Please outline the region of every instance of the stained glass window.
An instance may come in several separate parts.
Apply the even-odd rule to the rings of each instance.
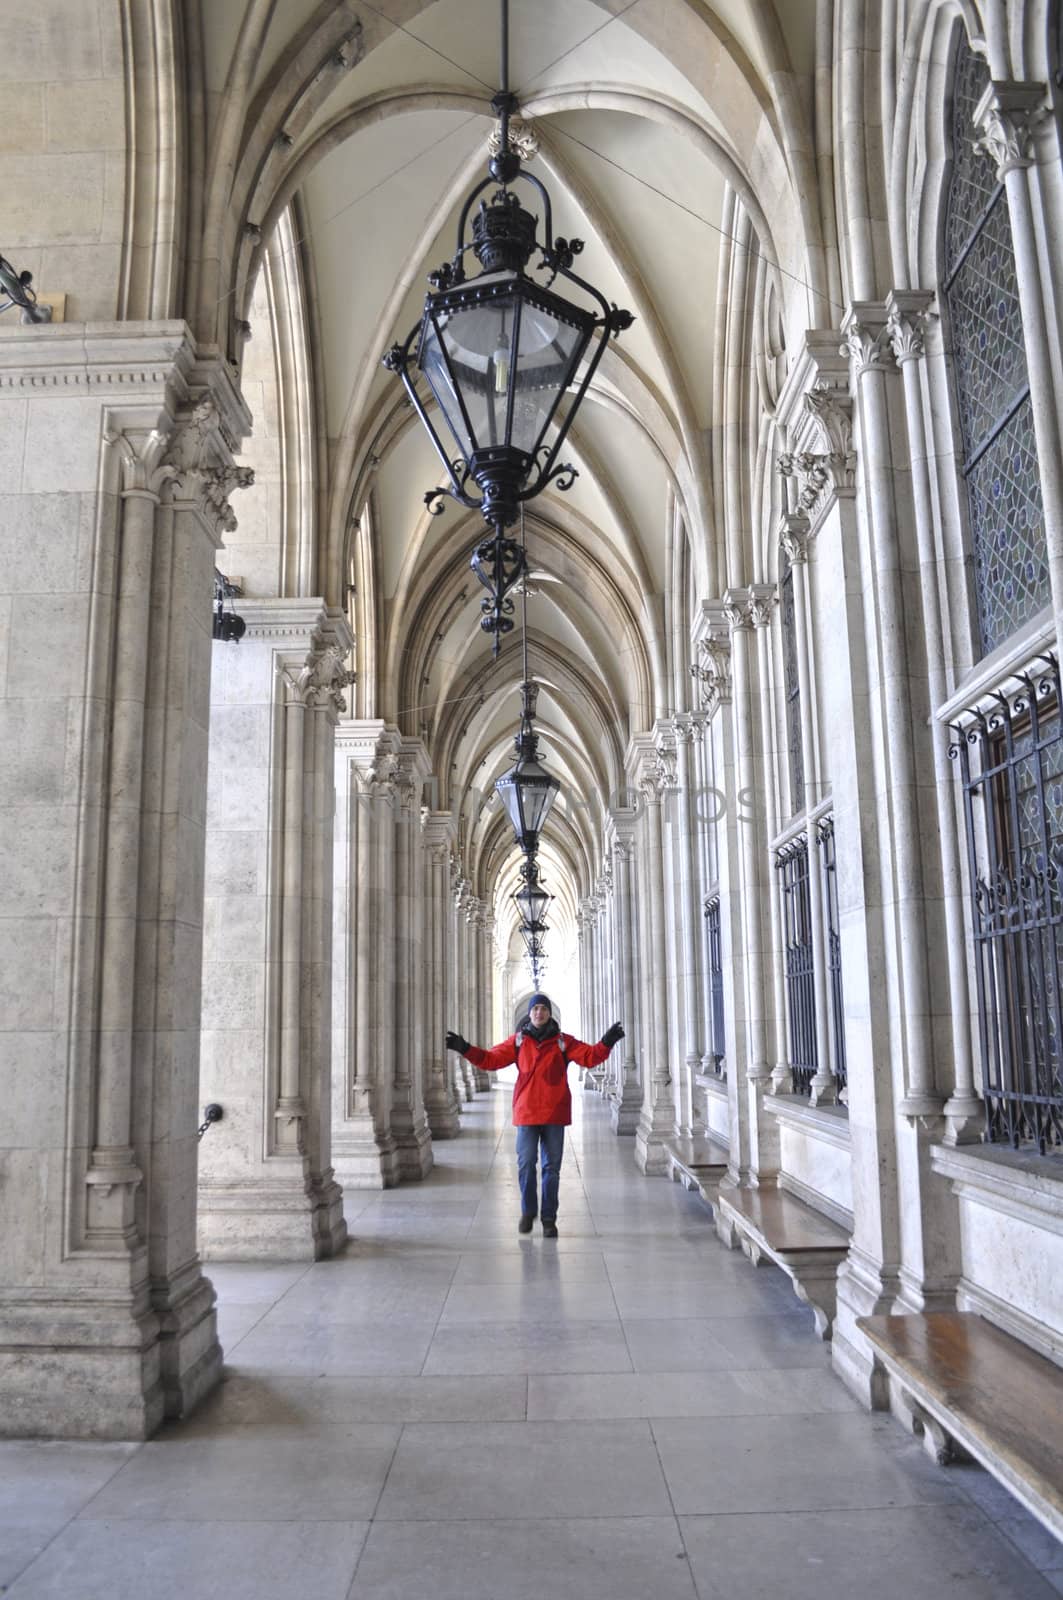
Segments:
[[[1050,598],[1044,517],[1036,452],[1022,322],[1007,199],[991,156],[976,147],[975,109],[990,80],[987,64],[962,40],[957,54],[952,119],[952,168],[946,204],[944,289],[951,323],[954,368],[975,567],[975,587],[982,652],[988,654],[1046,606]]]

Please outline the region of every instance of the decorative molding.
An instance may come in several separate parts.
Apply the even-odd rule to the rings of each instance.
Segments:
[[[777,465],[781,476],[795,478],[801,484],[796,511],[816,524],[836,498],[851,497],[855,493],[856,457],[853,447],[852,401],[848,390],[836,382],[819,379],[803,397],[803,410],[814,426],[825,449],[821,451],[803,449],[780,455]]]
[[[294,693],[307,707],[316,708],[330,706],[341,716],[346,710],[344,690],[355,682],[356,674],[345,667],[347,651],[342,644],[315,629],[310,650],[294,684]]]
[[[997,181],[1003,183],[1011,171],[1028,169],[1033,163],[1034,130],[1049,114],[1046,87],[1043,83],[1025,83],[1003,79],[990,83],[975,109],[973,121],[981,130],[980,137],[973,141],[975,148],[983,151],[995,162]]]
[[[539,153],[540,143],[538,134],[533,120],[522,116],[511,116],[508,125],[508,142],[511,149],[515,150],[523,163],[529,162]],[[489,155],[496,158],[501,152],[500,126],[496,124],[490,132],[487,143]]]

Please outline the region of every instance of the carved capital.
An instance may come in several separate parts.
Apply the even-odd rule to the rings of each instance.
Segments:
[[[730,703],[732,695],[731,664],[731,632],[727,624],[712,626],[706,636],[699,640],[698,647],[701,660],[690,667],[691,676],[698,682],[701,710],[711,716],[720,705]]]
[[[307,707],[316,708],[331,706],[339,715],[345,711],[344,690],[355,681],[355,674],[345,667],[345,652],[341,645],[314,630],[310,651],[295,681],[294,692]]]
[[[723,611],[731,633],[752,629],[753,625],[750,594],[749,589],[737,588],[729,588],[723,596]]]
[[[839,350],[849,358],[853,386],[869,371],[894,371],[895,363],[884,307],[876,303],[853,302],[842,323],[843,341]]]
[[[907,361],[921,359],[925,352],[925,335],[928,324],[936,317],[932,292],[893,291],[887,299],[887,327],[897,365],[902,367]]]
[[[176,498],[194,503],[216,537],[236,530],[237,522],[228,500],[235,489],[249,487],[254,481],[253,469],[233,464],[236,442],[225,424],[214,399],[208,395],[196,403],[189,414],[181,418],[171,437],[164,464],[170,469]]]
[[[810,522],[808,517],[801,513],[789,513],[782,516],[779,527],[779,542],[791,566],[804,564],[807,560],[810,537]]]
[[[750,602],[750,618],[754,629],[769,627],[774,608],[777,602],[777,591],[775,585],[752,585],[749,590]]]
[[[1049,113],[1045,84],[995,80],[989,85],[975,109],[973,121],[981,131],[973,146],[984,151],[994,163],[998,182],[1003,182],[1009,172],[1028,168],[1033,162],[1033,131]]]

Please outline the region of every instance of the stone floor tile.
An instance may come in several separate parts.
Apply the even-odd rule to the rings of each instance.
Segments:
[[[139,1448],[136,1443],[35,1441],[0,1441],[0,1527],[22,1533],[41,1528],[53,1531],[79,1512],[130,1459]]]
[[[573,1253],[568,1251],[523,1250],[519,1248],[515,1251],[479,1252],[463,1254],[454,1275],[453,1285],[508,1283],[593,1283],[605,1285],[610,1281],[600,1250]]]
[[[638,1517],[619,1519],[374,1523],[348,1600],[407,1600],[429,1594],[433,1600],[545,1600],[576,1600],[698,1600],[674,1517]]]
[[[618,1310],[624,1320],[673,1318],[677,1319],[743,1316],[771,1311],[785,1314],[793,1311],[796,1302],[789,1282],[711,1282],[692,1280],[688,1274],[677,1274],[675,1279],[665,1282],[641,1282],[634,1278],[622,1278],[612,1284]]]
[[[284,1322],[269,1325],[263,1320],[237,1345],[229,1364],[234,1370],[293,1376],[326,1377],[386,1374],[415,1374],[421,1371],[435,1328],[435,1321],[415,1323],[294,1323]]]
[[[541,1323],[495,1323],[472,1334],[466,1325],[441,1327],[435,1332],[423,1370],[427,1376],[442,1373],[500,1373],[631,1372],[632,1364],[618,1318],[610,1323],[582,1322],[567,1326],[551,1320]]]
[[[368,1526],[366,1522],[233,1523],[170,1521],[143,1523],[74,1521],[7,1592],[18,1600],[183,1600],[289,1600],[296,1595],[312,1595],[315,1600],[345,1600]]]
[[[0,1594],[6,1594],[11,1584],[40,1554],[63,1527],[65,1519],[61,1519],[55,1531],[39,1525],[34,1529],[21,1529],[0,1525]]]
[[[507,1421],[524,1419],[527,1406],[527,1380],[521,1376],[362,1377],[305,1379],[232,1374],[189,1420],[171,1426],[176,1436],[224,1435],[236,1427],[258,1428],[263,1431],[294,1433],[303,1428],[337,1424],[385,1422]]]
[[[927,1456],[921,1445],[901,1432],[893,1417],[862,1413],[654,1420],[652,1426],[677,1514],[760,1511],[769,1506],[781,1512],[900,1506],[964,1500],[963,1492]]]
[[[998,1519],[995,1524],[999,1532],[1013,1544],[1028,1561],[1040,1571],[1063,1570],[1063,1542],[1015,1501],[1011,1515]]]
[[[213,1284],[219,1301],[228,1307],[273,1303],[311,1270],[311,1263],[269,1264],[207,1261],[204,1265],[205,1272]]]
[[[155,1519],[234,1522],[345,1521],[372,1516],[401,1430],[395,1425],[342,1425],[302,1429],[294,1439],[272,1434],[265,1450],[253,1430],[240,1430],[219,1438],[173,1434],[142,1446],[135,1457],[81,1513],[85,1520],[149,1521]]]
[[[605,1322],[617,1319],[617,1310],[612,1291],[608,1284],[563,1283],[541,1279],[535,1282],[476,1285],[465,1284],[452,1286],[440,1319],[440,1327],[463,1323],[489,1325],[500,1322],[587,1321]]]
[[[700,1371],[763,1367],[830,1368],[829,1346],[815,1339],[811,1315],[800,1312],[791,1315],[741,1316],[704,1319],[624,1319],[624,1329],[636,1372]]]
[[[858,1404],[831,1372],[800,1369],[783,1373],[764,1371],[603,1374],[533,1376],[528,1379],[528,1416],[530,1420],[574,1420],[595,1418],[725,1416],[799,1414],[827,1411],[861,1412]]]
[[[684,1516],[679,1520],[702,1596],[733,1596],[738,1600],[831,1600],[835,1597],[859,1596],[859,1600],[932,1600],[1047,1600],[1053,1590],[971,1507],[953,1505],[865,1510],[836,1509],[820,1517],[771,1511],[755,1515]]]
[[[270,1308],[263,1325],[272,1328],[292,1322],[304,1327],[310,1319],[315,1322],[360,1323],[434,1322],[438,1319],[447,1299],[449,1280],[443,1275],[424,1281],[412,1275],[382,1277],[370,1270],[363,1273],[302,1280]]]
[[[488,1510],[493,1518],[559,1518],[667,1516],[672,1508],[649,1425],[641,1420],[557,1424],[547,1423],[412,1425],[404,1429],[376,1515],[380,1521],[479,1518]]]

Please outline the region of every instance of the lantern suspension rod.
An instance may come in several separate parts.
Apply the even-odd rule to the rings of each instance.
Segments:
[[[525,512],[523,502],[520,509],[521,531],[521,543],[523,555],[522,614],[522,643],[523,659],[522,680],[525,685],[528,681],[528,624],[527,620],[528,598],[528,569],[526,551],[526,539]]]

